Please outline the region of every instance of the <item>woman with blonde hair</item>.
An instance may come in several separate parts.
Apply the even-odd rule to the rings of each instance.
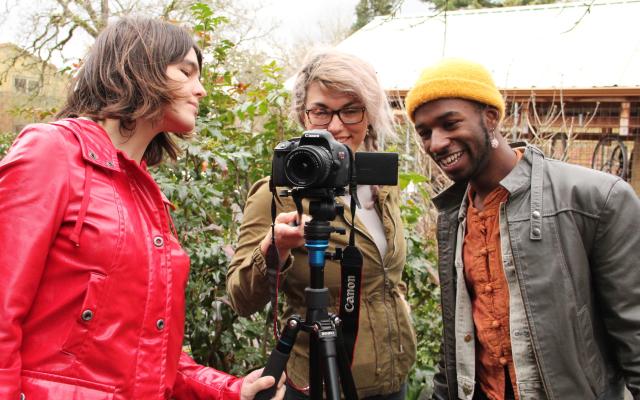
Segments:
[[[273,377],[259,378],[259,370],[242,379],[199,365],[182,351],[185,311],[184,291],[189,274],[189,259],[178,242],[169,212],[171,205],[147,170],[147,166],[159,163],[165,154],[174,159],[178,151],[171,136],[187,137],[194,128],[200,99],[206,94],[200,80],[203,56],[188,31],[164,21],[142,18],[122,18],[101,32],[75,79],[67,101],[55,123],[29,125],[19,135],[0,166],[0,399],[92,399],[96,400],[155,399],[251,399],[259,391],[274,385]],[[283,384],[276,397],[283,398]]]
[[[358,185],[357,194],[363,206],[355,215],[356,242],[363,255],[363,261],[358,336],[353,357],[352,371],[359,397],[375,399],[405,399],[407,375],[415,359],[416,343],[404,295],[407,287],[401,280],[406,250],[399,205],[400,199],[397,187]],[[296,77],[293,89],[292,114],[305,130],[317,129],[326,130],[338,141],[348,146],[353,151],[377,151],[381,141],[394,136],[392,115],[387,99],[372,66],[355,56],[334,50],[310,53]],[[272,241],[271,226],[271,195],[268,177],[256,182],[250,192],[245,207],[238,245],[227,275],[227,288],[232,305],[239,314],[246,316],[262,309],[271,299],[265,257]],[[304,221],[298,221],[295,205],[290,198],[276,197],[277,214],[274,230],[280,265],[279,281],[285,297],[283,322],[293,314],[305,315],[304,289],[309,283],[309,268],[302,227]],[[308,334],[299,334],[287,367],[288,377],[286,399],[308,399]],[[324,282],[330,292],[330,311],[337,313],[340,294],[340,267],[336,261],[326,260]],[[351,219],[348,197],[342,196],[336,200],[345,207],[344,215],[338,216],[332,225],[349,229]],[[329,251],[347,246],[347,236],[334,234],[329,239]],[[306,214],[309,202],[303,202]]]

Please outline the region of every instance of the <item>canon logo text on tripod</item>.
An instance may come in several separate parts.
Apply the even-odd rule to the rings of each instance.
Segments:
[[[347,279],[347,294],[346,298],[345,311],[348,312],[353,312],[354,310],[355,294],[355,288],[356,282],[355,284],[356,279],[355,276],[348,276]]]

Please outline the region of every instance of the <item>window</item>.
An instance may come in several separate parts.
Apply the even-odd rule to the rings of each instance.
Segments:
[[[14,77],[14,85],[16,92],[25,93],[26,93],[26,81],[28,81],[24,78],[20,78],[16,77],[15,79]]]
[[[27,93],[32,94],[36,94],[39,92],[39,88],[40,86],[39,81],[35,80],[27,80]]]
[[[15,91],[19,93],[23,93],[32,95],[38,93],[40,88],[40,84],[38,80],[21,77],[14,77],[14,83]]]

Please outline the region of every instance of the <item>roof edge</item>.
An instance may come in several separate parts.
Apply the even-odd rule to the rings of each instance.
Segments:
[[[385,15],[377,16],[372,19],[369,24],[375,21],[380,23],[395,19],[400,19],[433,18],[445,13],[449,17],[460,15],[476,14],[495,13],[524,12],[531,11],[557,9],[582,8],[588,10],[592,7],[603,6],[609,6],[619,4],[639,3],[640,0],[594,0],[588,4],[583,1],[576,0],[576,1],[559,2],[543,4],[539,4],[519,6],[495,7],[484,8],[462,9],[447,11],[438,10],[434,9],[432,14]]]
[[[572,97],[570,98],[611,97],[621,98],[630,97],[640,97],[640,87],[597,87],[595,88],[503,88],[499,90],[508,101],[511,98],[528,98],[533,95],[537,97]],[[408,90],[392,90],[386,90],[388,96],[405,98]]]

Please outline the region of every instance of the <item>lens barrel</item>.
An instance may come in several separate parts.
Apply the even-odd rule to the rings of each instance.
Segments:
[[[317,146],[309,146],[303,145],[291,151],[285,158],[285,173],[288,180],[296,187],[321,187],[331,172],[332,161],[332,155],[327,149]]]

